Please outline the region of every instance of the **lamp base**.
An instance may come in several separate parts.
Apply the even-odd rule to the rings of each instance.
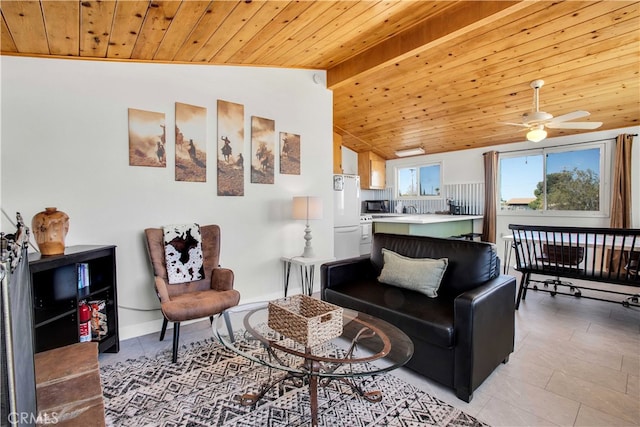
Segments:
[[[305,241],[305,245],[302,257],[306,258],[310,258],[315,256],[311,243],[312,238],[311,231],[309,224],[307,224],[305,230],[305,235],[304,237]]]
[[[315,254],[313,250],[313,248],[305,246],[302,256],[302,257],[307,258],[311,258],[315,256]]]

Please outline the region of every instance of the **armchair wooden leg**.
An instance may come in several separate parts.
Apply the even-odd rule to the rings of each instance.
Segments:
[[[165,318],[164,317],[160,337],[160,341],[163,341],[165,336],[166,330],[168,324],[168,320]]]
[[[173,339],[173,349],[172,362],[175,363],[177,362],[178,347],[179,337],[180,322],[174,322]]]

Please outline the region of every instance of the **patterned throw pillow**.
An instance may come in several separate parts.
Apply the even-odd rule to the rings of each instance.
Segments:
[[[433,298],[438,297],[437,292],[448,264],[448,258],[435,259],[425,258],[411,258],[403,256],[387,249],[383,248],[382,250],[384,262],[383,268],[378,280],[383,283],[419,292]]]
[[[164,234],[165,254],[167,272],[169,284],[175,284],[188,282],[203,279],[205,276],[204,271],[200,229],[198,224],[194,224],[172,225],[163,227]]]

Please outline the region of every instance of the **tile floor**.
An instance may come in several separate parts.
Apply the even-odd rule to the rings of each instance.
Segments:
[[[516,314],[516,337],[515,350],[507,364],[502,365],[475,391],[473,400],[469,404],[457,399],[452,391],[405,369],[395,370],[392,374],[494,426],[640,426],[640,308],[625,308],[621,305],[560,295],[553,297],[546,293],[530,291]],[[158,333],[122,341],[120,354],[100,354],[100,364],[106,364],[146,355],[152,356],[171,347],[171,330],[163,342],[158,342]],[[208,319],[181,327],[181,344],[211,336]]]

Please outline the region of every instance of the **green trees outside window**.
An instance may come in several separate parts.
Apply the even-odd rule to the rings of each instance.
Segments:
[[[534,150],[503,157],[500,162],[500,171],[501,211],[549,211],[600,212],[602,207],[602,184],[600,179],[603,162],[604,144],[586,144],[579,147],[573,146],[565,148],[544,149]]]

